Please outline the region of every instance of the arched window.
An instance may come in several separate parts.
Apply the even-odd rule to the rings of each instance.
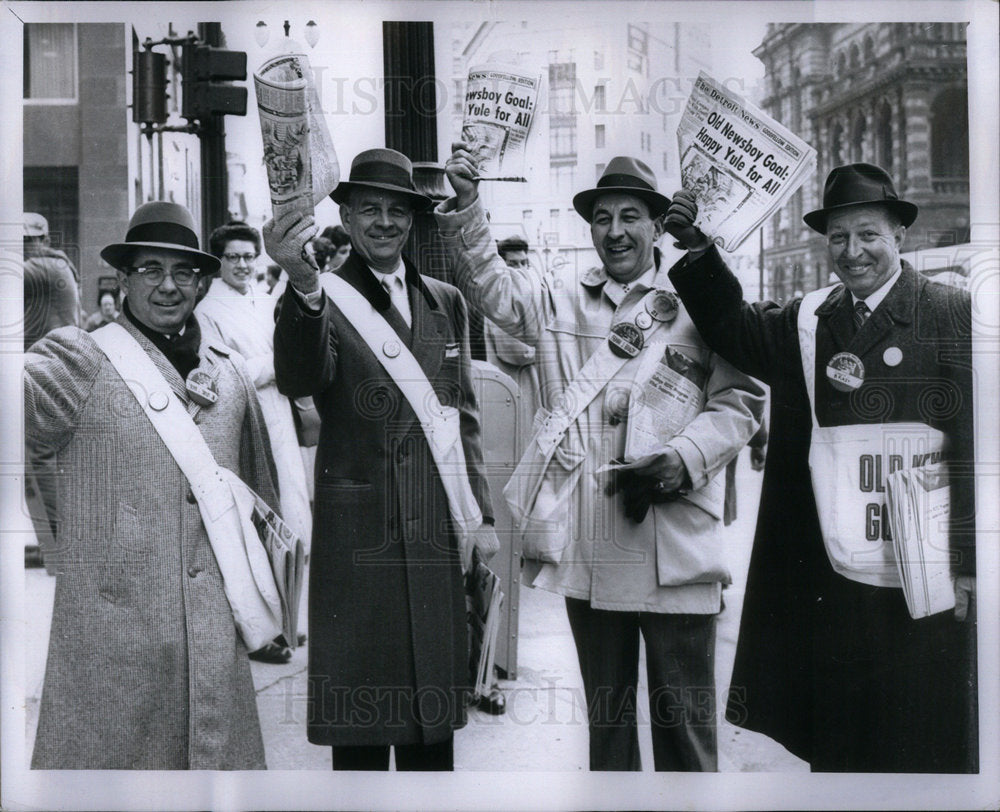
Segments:
[[[846,58],[844,52],[839,52],[836,59],[836,77],[843,77],[846,70]]]
[[[931,173],[934,178],[960,178],[967,179],[969,175],[969,142],[967,89],[962,87],[944,89],[935,98],[931,105],[930,115],[931,135]]]
[[[860,162],[865,161],[865,154],[864,143],[867,132],[867,122],[863,113],[858,113],[854,121],[852,128],[850,142],[851,162]]]
[[[892,111],[890,105],[883,100],[878,113],[877,128],[878,162],[886,171],[892,174],[894,161],[893,150]]]
[[[857,42],[851,44],[849,54],[850,52],[850,66],[853,70],[858,67],[860,63],[860,54]]]
[[[870,35],[866,35],[864,39],[864,58],[867,65],[873,61],[874,61],[874,45],[872,37]]]
[[[844,129],[840,121],[837,121],[834,125],[831,137],[831,148],[832,166],[834,167],[844,164],[843,151]]]

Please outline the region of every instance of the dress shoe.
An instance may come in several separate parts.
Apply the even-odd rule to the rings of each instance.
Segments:
[[[506,701],[503,693],[498,686],[494,684],[489,694],[481,696],[478,701],[478,708],[482,711],[494,715],[504,715],[506,708]]]
[[[284,664],[290,662],[292,655],[291,650],[272,641],[256,651],[248,653],[249,658],[261,662],[276,664]]]

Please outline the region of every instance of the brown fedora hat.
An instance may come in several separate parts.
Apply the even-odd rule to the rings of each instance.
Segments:
[[[812,229],[822,234],[826,234],[826,223],[829,215],[851,206],[879,204],[896,214],[903,226],[908,227],[916,218],[919,208],[914,204],[898,198],[891,176],[880,167],[865,163],[856,163],[836,167],[830,172],[826,180],[823,197],[823,207],[805,214],[802,219]]]
[[[199,249],[199,242],[193,219],[187,209],[175,203],[164,201],[152,201],[139,206],[131,218],[124,242],[111,244],[102,249],[100,257],[113,267],[123,271],[128,265],[129,259],[137,248],[155,248],[166,249],[186,255],[205,274],[213,273],[220,268],[220,259]]]
[[[335,202],[343,204],[348,202],[351,191],[357,188],[368,188],[389,191],[401,194],[409,198],[417,211],[422,211],[432,206],[434,201],[429,197],[417,192],[414,185],[411,160],[397,150],[378,148],[360,152],[352,162],[349,179],[341,182],[329,195]]]
[[[633,195],[645,201],[650,209],[650,214],[654,219],[667,212],[671,200],[658,192],[656,178],[650,167],[640,160],[625,156],[611,158],[595,188],[580,192],[573,197],[573,204],[575,209],[587,223],[592,221],[594,201],[600,196],[611,193],[623,193]]]

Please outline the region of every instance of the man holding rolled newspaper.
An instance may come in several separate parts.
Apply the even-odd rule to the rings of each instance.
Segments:
[[[356,156],[349,177],[332,192],[354,250],[337,272],[320,275],[306,248],[316,231],[312,217],[294,209],[278,216],[263,229],[268,252],[290,277],[275,330],[275,374],[280,392],[291,397],[313,396],[321,417],[316,466],[314,530],[309,594],[310,694],[307,732],[310,742],[331,746],[334,770],[387,770],[392,746],[398,770],[452,770],[454,732],[465,724],[464,694],[470,686],[463,567],[474,545],[486,559],[499,549],[484,471],[477,401],[473,390],[466,304],[453,286],[426,276],[402,253],[416,213],[433,202],[414,188],[410,159],[391,149],[371,149]]]
[[[756,538],[751,561],[727,716],[738,725],[770,735],[819,772],[976,772],[978,761],[975,589],[975,531],[970,294],[927,280],[899,258],[900,247],[918,208],[897,195],[892,178],[878,166],[860,163],[833,168],[826,181],[822,208],[805,214],[804,222],[826,239],[831,268],[842,282],[786,304],[743,302],[741,287],[710,240],[700,231],[693,193],[677,192],[665,226],[689,252],[669,273],[705,341],[735,366],[771,385],[771,431]],[[895,470],[941,463],[951,477],[950,518],[920,517],[940,523],[943,548],[926,551],[928,565],[940,565],[951,569],[954,596],[945,610],[915,620],[908,612],[900,578],[924,567],[897,566],[884,497],[887,481]]]
[[[457,196],[441,204],[436,213],[458,284],[472,304],[507,333],[535,347],[542,407],[536,416],[536,430],[505,492],[523,537],[526,557],[535,559],[533,585],[564,595],[588,702],[591,770],[641,770],[636,717],[640,633],[645,641],[654,765],[657,770],[710,771],[717,769],[714,661],[716,615],[721,609],[722,587],[731,580],[722,541],[724,468],[756,431],[763,404],[763,389],[707,349],[675,295],[653,249],[670,199],[659,193],[654,173],[644,162],[624,155],[611,160],[596,187],[576,194],[573,207],[588,223],[602,265],[579,272],[569,265],[550,279],[525,268],[508,267],[497,254],[478,192],[476,155],[459,141],[445,167]]]

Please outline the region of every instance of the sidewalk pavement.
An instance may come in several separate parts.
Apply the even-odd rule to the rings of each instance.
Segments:
[[[517,680],[500,680],[507,702],[507,713],[497,717],[470,708],[468,725],[455,734],[455,767],[457,771],[586,771],[588,767],[588,738],[583,687],[562,596],[522,586],[521,592]],[[289,663],[280,666],[251,661],[269,770],[330,770],[330,749],[309,744],[305,734],[307,649],[297,649]],[[752,471],[745,451],[737,468],[738,518],[726,531],[734,582],[724,593],[726,608],[718,619],[716,673],[720,715],[724,710],[734,653],[762,475]],[[44,670],[55,580],[39,569],[26,570],[26,599],[32,602],[27,640],[27,754],[33,746]],[[721,772],[774,771],[808,771],[808,766],[769,738],[722,722],[719,731],[719,766]],[[641,662],[639,690],[640,748],[644,771],[652,771],[652,751],[645,697],[645,666]],[[306,618],[304,594],[301,618]]]

